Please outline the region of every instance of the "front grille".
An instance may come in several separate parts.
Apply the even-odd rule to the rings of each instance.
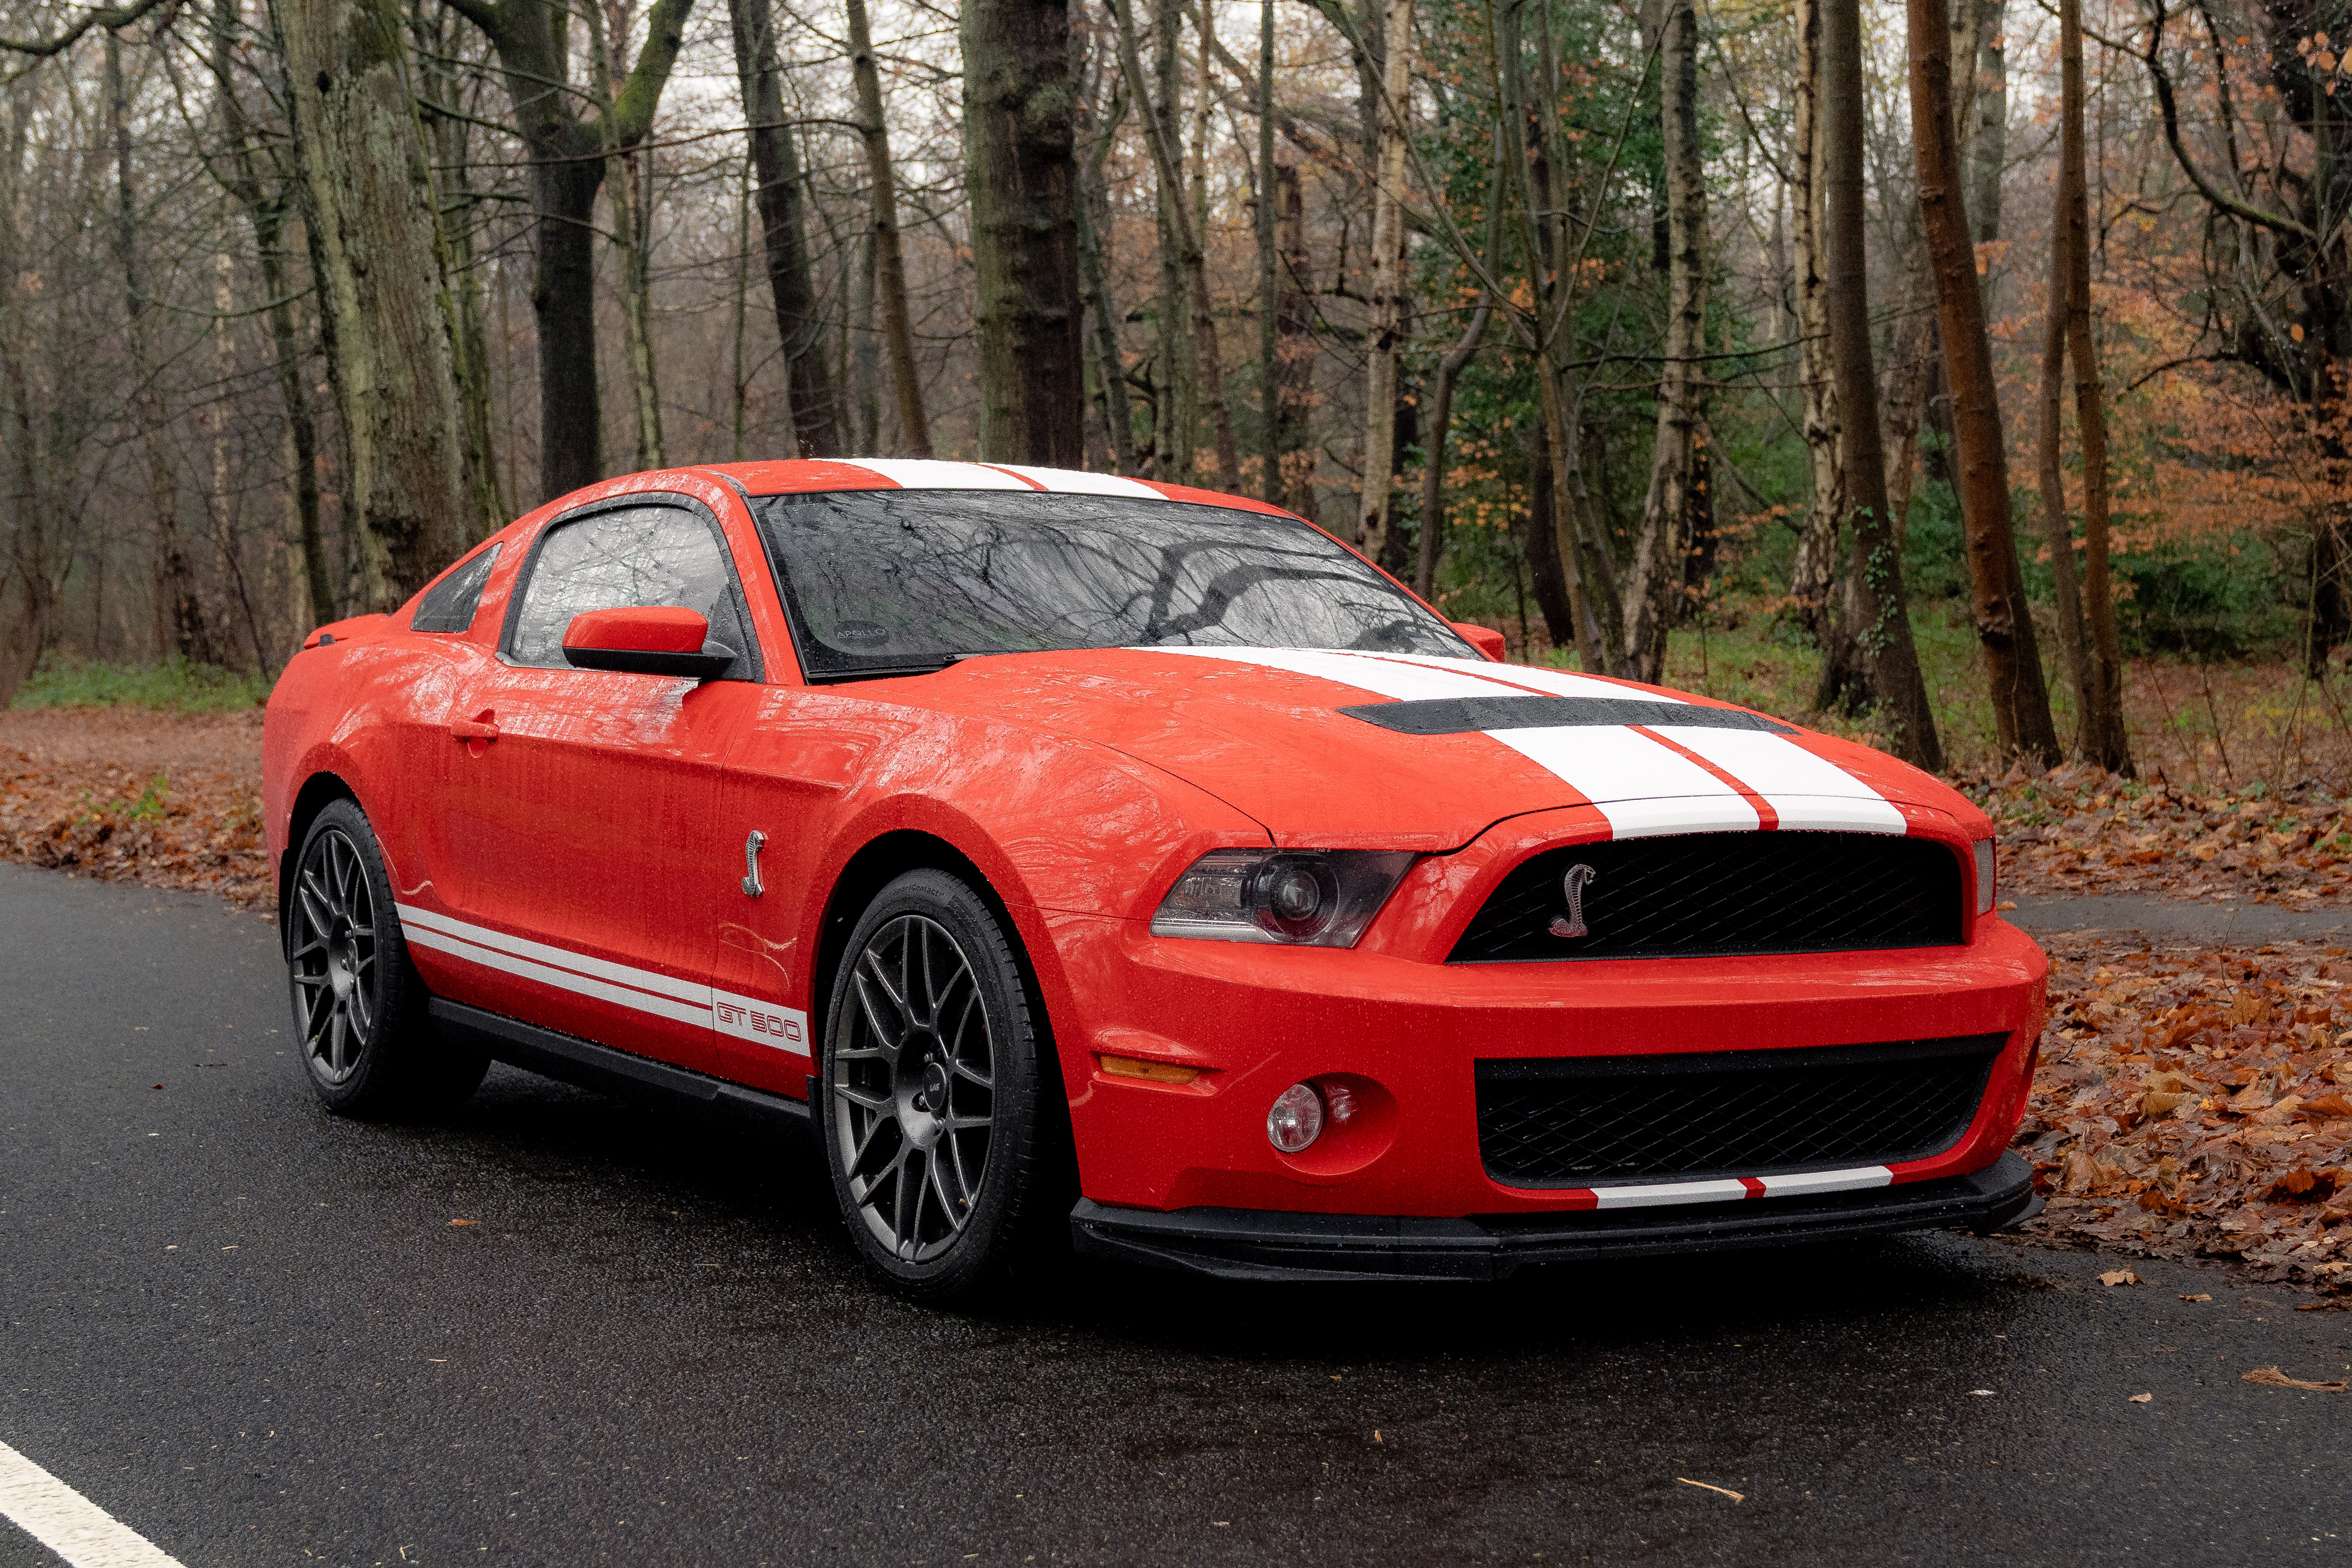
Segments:
[[[1955,945],[1962,942],[1963,887],[1959,858],[1943,843],[1894,836],[1820,832],[1748,832],[1675,835],[1565,846],[1535,855],[1507,874],[1458,940],[1448,962],[1471,963],[1808,952]],[[1567,883],[1579,864],[1592,871],[1577,879],[1584,934],[1557,935],[1555,928],[1572,929]]]
[[[1949,1148],[1970,1125],[2005,1036],[1990,1035],[1868,1045],[1666,1056],[1481,1060],[1475,1067],[1481,1158],[1489,1174],[1507,1185],[1582,1187],[1602,1183],[1686,1180],[1874,1165],[1923,1158]]]

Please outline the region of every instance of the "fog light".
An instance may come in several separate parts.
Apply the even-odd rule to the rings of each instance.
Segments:
[[[1310,1085],[1298,1082],[1284,1091],[1274,1102],[1267,1116],[1267,1135],[1274,1147],[1286,1153],[1299,1153],[1315,1142],[1324,1127],[1324,1107],[1321,1098]]]

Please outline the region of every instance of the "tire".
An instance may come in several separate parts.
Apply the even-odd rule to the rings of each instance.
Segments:
[[[882,889],[854,927],[832,987],[816,1113],[826,1162],[850,1236],[869,1269],[884,1285],[907,1297],[933,1303],[969,1300],[1004,1286],[1020,1265],[1064,1243],[1054,1205],[1067,1184],[1061,1082],[1007,933],[985,900],[963,879],[940,869],[908,871]]]
[[[371,1120],[405,1119],[451,1109],[471,1095],[488,1069],[488,1055],[446,1046],[426,1016],[427,992],[410,960],[378,842],[357,804],[343,798],[321,810],[304,838],[287,904],[285,947],[296,1030],[308,1079],[322,1103],[335,1114]]]

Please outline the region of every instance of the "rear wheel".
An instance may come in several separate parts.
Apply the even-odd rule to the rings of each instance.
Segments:
[[[853,1239],[872,1271],[900,1292],[934,1301],[964,1298],[999,1282],[1050,1221],[1055,1119],[1042,1096],[1058,1092],[1007,933],[972,887],[945,871],[921,868],[893,880],[867,909],[853,931],[832,991],[818,1109],[829,1168]]]
[[[425,1113],[453,1106],[470,1095],[487,1071],[487,1055],[448,1047],[438,1039],[425,1012],[428,994],[410,962],[376,838],[357,805],[340,799],[323,808],[305,837],[287,904],[285,943],[295,1022],[309,1080],[329,1110],[353,1117],[382,1118]]]

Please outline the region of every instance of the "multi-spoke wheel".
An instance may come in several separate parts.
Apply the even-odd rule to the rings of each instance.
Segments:
[[[940,870],[919,870],[901,877],[878,896],[854,930],[833,985],[823,1072],[824,1140],[838,1194],[860,1251],[886,1281],[932,1300],[967,1294],[1003,1271],[1026,1223],[1040,1208],[1046,1168],[1037,1035],[1008,939],[989,908],[966,883]]]
[[[407,1114],[445,1106],[470,1093],[485,1072],[488,1059],[477,1053],[451,1050],[435,1037],[424,1013],[426,992],[409,962],[377,842],[361,810],[348,800],[330,804],[310,825],[287,892],[285,942],[297,1035],[312,1086],[331,1109],[358,1117]]]

